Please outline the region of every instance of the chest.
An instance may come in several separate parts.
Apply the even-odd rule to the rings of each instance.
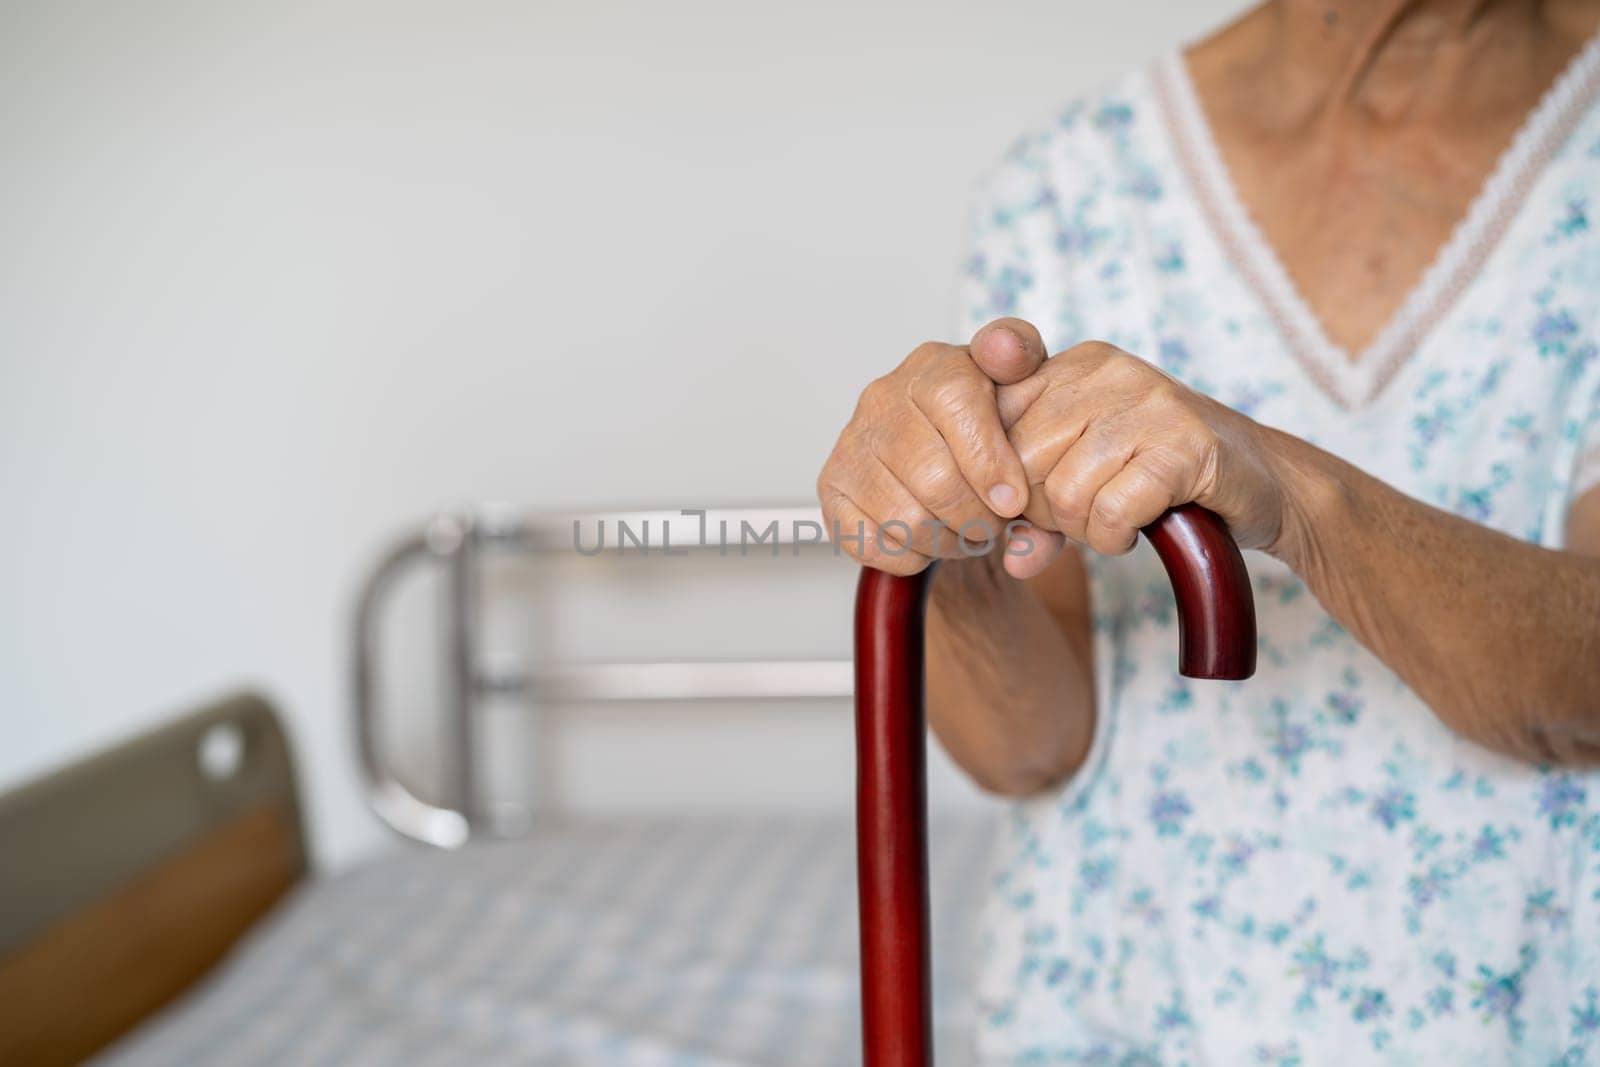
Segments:
[[[1416,331],[1353,360],[1296,323],[1293,305],[1280,302],[1281,288],[1260,284],[1269,265],[1245,254],[1202,197],[1207,183],[1170,179],[1159,199],[1103,198],[1080,216],[1081,224],[1107,236],[1088,254],[1065,257],[1041,247],[1039,278],[1022,310],[1037,322],[1070,324],[1062,332],[1108,340],[1155,363],[1178,379],[1255,419],[1323,447],[1408,494],[1520,538],[1543,542],[1555,536],[1562,488],[1575,454],[1575,424],[1595,386],[1600,325],[1600,242],[1586,218],[1573,213],[1589,194],[1590,170],[1580,162],[1547,168],[1504,231],[1483,230],[1497,239],[1486,261],[1434,284],[1432,298],[1414,304]]]
[[[1358,114],[1333,113],[1293,136],[1262,138],[1224,124],[1215,128],[1218,145],[1244,204],[1327,335],[1349,359],[1357,359],[1399,310],[1481,195],[1496,164],[1517,131],[1515,122],[1491,121],[1472,131],[1413,127],[1379,129]]]

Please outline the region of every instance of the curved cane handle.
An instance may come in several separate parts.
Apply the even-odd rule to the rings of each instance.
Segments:
[[[1184,676],[1200,679],[1241,680],[1254,674],[1257,648],[1254,602],[1248,572],[1240,551],[1222,520],[1215,513],[1191,503],[1170,510],[1143,531],[1165,568],[1175,594],[1179,635],[1178,670]]]
[[[858,877],[865,1067],[928,1067],[932,1062],[932,1022],[929,929],[923,685],[924,606],[932,568],[906,578],[864,568],[858,586],[855,613]],[[1254,673],[1256,640],[1253,599],[1243,558],[1220,518],[1201,507],[1185,504],[1144,529],[1171,579],[1177,601],[1180,673],[1194,678],[1243,679]]]

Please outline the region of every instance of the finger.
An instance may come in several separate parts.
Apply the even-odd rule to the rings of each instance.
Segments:
[[[847,486],[847,494],[875,523],[881,534],[881,550],[891,553],[904,547],[928,558],[952,558],[961,555],[959,541],[949,522],[930,511],[917,492],[903,481],[898,472],[869,445],[869,451],[861,456],[857,472]],[[960,474],[954,468],[937,435],[922,428],[931,444],[923,446],[923,454],[934,453],[925,466],[945,474],[933,476],[961,482]],[[904,443],[908,434],[903,431],[895,436],[899,446],[893,454],[895,462],[905,464],[910,453]],[[919,424],[913,423],[911,432],[914,436]],[[919,466],[913,458],[909,465]]]
[[[1167,460],[1162,452],[1152,451],[1139,454],[1100,488],[1091,505],[1086,531],[1086,541],[1095,551],[1108,555],[1117,555],[1131,550],[1141,529],[1151,524],[1170,508],[1188,499],[1180,488],[1182,472],[1180,464]]]
[[[919,460],[902,451],[895,454],[896,467],[880,459],[881,469],[872,486],[873,501],[862,501],[878,518],[881,527],[903,540],[909,529],[909,545],[919,553],[935,558],[954,558],[973,555],[972,549],[963,549],[962,540],[985,541],[992,545],[1006,521],[993,515],[978,501],[942,446]]]
[[[944,440],[929,423],[927,440],[919,447],[904,444],[882,457],[883,462],[917,502],[956,536],[970,540],[987,540],[992,543],[1001,533],[1006,521],[980,500],[955,460]]]
[[[1029,377],[1044,363],[1048,354],[1038,330],[1029,322],[1016,318],[1000,318],[987,323],[974,334],[970,346],[971,357],[978,367],[995,385],[1007,385],[1020,382]]]
[[[899,546],[891,535],[886,535],[879,525],[852,499],[840,490],[834,489],[827,492],[823,512],[829,536],[835,547],[863,565],[900,575],[915,574],[926,568],[931,561],[927,556]]]
[[[1097,362],[1092,358],[1077,358],[1074,351],[1054,357],[1033,380],[997,391],[1002,394],[1044,379],[1050,395],[1022,410],[1007,432],[1018,454],[1032,488],[1042,482],[1081,439],[1098,428],[1131,421],[1128,417],[1141,399],[1138,393],[1104,388],[1096,372]],[[1128,429],[1142,435],[1146,427],[1132,426]]]
[[[1078,402],[1074,396],[1063,393],[1052,397],[1050,401],[1033,406],[1011,427],[1008,438],[1016,452],[1031,490],[1045,481],[1067,453],[1080,442],[1100,413],[1087,404]]]
[[[1031,377],[997,388],[996,399],[1003,425],[1010,431],[1047,391],[1058,393],[1065,388],[1077,393],[1083,390],[1085,380],[1123,355],[1117,348],[1100,342],[1084,342],[1048,358]]]
[[[1004,567],[1007,573],[1014,578],[1024,580],[1034,577],[1044,572],[1066,547],[1066,540],[1061,534],[1042,529],[1030,523],[1023,522],[1011,524],[1011,535],[1005,548]]]
[[[1027,500],[1028,481],[1022,464],[1000,420],[992,382],[974,366],[972,359],[963,357],[933,372],[918,376],[908,388],[912,402],[942,443],[982,515],[953,486],[945,487],[943,503],[954,515],[959,509],[962,522],[1013,517],[1021,512]]]
[[[1125,468],[1136,450],[1136,439],[1109,423],[1099,423],[1089,429],[1064,454],[1046,477],[1040,491],[1050,510],[1052,527],[1077,543],[1088,544],[1088,528],[1093,504],[1102,487]]]
[[[879,424],[866,440],[865,488],[851,493],[883,526],[895,518],[915,531],[911,547],[928,556],[950,558],[961,555],[961,537],[992,542],[1005,522],[979,499],[955,460],[945,438],[915,403],[904,403],[905,418]],[[964,373],[973,380],[982,377],[969,367]],[[964,354],[959,362],[971,364]]]

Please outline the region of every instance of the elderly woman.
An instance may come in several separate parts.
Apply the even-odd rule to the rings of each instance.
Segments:
[[[1195,46],[1080,102],[1022,141],[986,183],[978,203],[963,308],[970,345],[925,344],[865,390],[818,483],[824,510],[865,564],[906,573],[945,558],[930,592],[928,678],[931,725],[954,759],[987,789],[1019,797],[985,921],[978,1025],[985,1059],[1075,1063],[1600,1063],[1600,758],[1600,235],[1588,216],[1600,186],[1600,3],[1502,0],[1277,0]],[[1251,556],[1261,635],[1259,674],[1247,683],[1190,683],[1172,673],[1175,616],[1164,573],[1135,533],[1170,507],[1191,500],[1219,513]],[[984,529],[1011,531],[983,553]]]

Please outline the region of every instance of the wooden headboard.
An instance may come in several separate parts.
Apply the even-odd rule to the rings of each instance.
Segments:
[[[100,1049],[183,992],[221,959],[236,940],[307,873],[307,852],[290,753],[276,712],[260,695],[243,694],[230,697],[0,797],[0,1064],[74,1064]]]

